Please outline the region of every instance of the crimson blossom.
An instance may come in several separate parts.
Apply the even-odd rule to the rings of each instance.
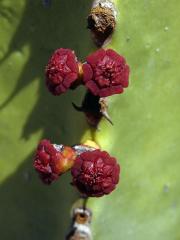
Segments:
[[[105,97],[110,96],[114,94],[119,94],[123,92],[123,89],[128,87],[129,81],[129,74],[130,70],[128,66],[124,57],[118,54],[118,53],[111,49],[106,50],[104,49],[100,49],[90,55],[86,58],[86,63],[84,63],[82,67],[83,69],[83,80],[86,87],[91,91],[93,95],[101,97]]]
[[[77,157],[73,166],[72,167],[71,172],[73,179],[73,180],[72,184],[77,187],[80,192],[84,195],[88,197],[100,197],[106,194],[108,194],[112,192],[115,188],[119,181],[119,179],[120,167],[115,158],[110,156],[106,151],[102,151],[98,149],[97,150],[84,152],[78,156]]]
[[[46,79],[46,83],[47,87],[52,94],[55,95],[59,95],[67,91],[78,78],[79,70],[77,58],[74,52],[70,49],[68,49],[60,48],[55,51],[51,57],[46,67],[45,71]]]
[[[38,172],[41,179],[45,184],[51,184],[51,183],[59,178],[59,176],[68,171],[72,166],[76,157],[75,151],[70,147],[66,146],[53,144],[48,140],[44,139],[38,145],[34,159],[34,167],[37,172]]]

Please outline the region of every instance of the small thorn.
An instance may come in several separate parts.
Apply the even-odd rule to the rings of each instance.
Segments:
[[[72,106],[75,107],[73,108],[79,112],[83,112],[84,110],[82,106],[81,107],[76,105],[76,104],[72,102]]]
[[[114,125],[107,111],[108,107],[107,100],[107,98],[100,98],[99,103],[101,107],[100,106],[100,111],[103,117],[112,125]]]
[[[107,112],[108,111],[105,111],[101,112],[104,118],[112,125],[114,125],[110,117]]]

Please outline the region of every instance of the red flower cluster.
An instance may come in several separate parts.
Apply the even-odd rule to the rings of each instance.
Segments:
[[[125,59],[113,50],[109,49],[107,50],[101,49],[90,55],[86,59],[86,63],[82,64],[77,62],[77,58],[72,50],[60,48],[56,50],[50,59],[48,64],[46,68],[46,83],[48,88],[51,93],[55,95],[59,95],[63,93],[68,89],[81,83],[85,85],[89,89],[93,95],[101,97],[105,97],[110,96],[114,94],[118,94],[123,92],[123,88],[128,87],[129,71],[130,73],[129,67],[126,63]]]
[[[63,147],[63,149],[62,150],[58,149],[57,145],[55,145],[51,144],[49,140],[42,140],[39,144],[36,153],[34,161],[34,167],[39,174],[39,175],[41,179],[45,184],[49,184],[53,182],[55,180],[57,180],[60,175],[65,172],[72,167],[75,158],[75,154],[73,149],[69,147]]]
[[[53,181],[57,179],[59,176],[59,170],[57,167],[57,162],[58,164],[60,157],[61,159],[61,153],[55,149],[53,145],[47,140],[42,140],[38,146],[37,151],[35,157],[34,166],[35,168],[38,172],[40,177],[44,183],[49,184]]]
[[[119,179],[120,167],[116,161],[115,158],[111,157],[107,152],[98,150],[84,152],[76,158],[75,163],[72,168],[71,171],[73,178],[73,184],[77,187],[80,192],[89,197],[99,197],[112,192],[115,188],[119,181]]]
[[[60,146],[51,144],[49,140],[42,140],[39,144],[36,153],[34,161],[34,167],[39,174],[42,181],[46,184],[50,184],[54,181],[58,179],[61,174],[66,172],[71,168],[71,173],[73,178],[72,183],[82,194],[88,197],[99,197],[112,192],[115,188],[119,181],[120,167],[115,158],[111,157],[107,152],[99,150],[87,150],[91,148],[85,145],[80,145],[77,149],[73,147]]]
[[[73,51],[69,49],[65,49],[61,48],[55,51],[49,61],[45,71],[46,77],[46,83],[49,90],[53,95],[60,95],[60,94],[65,92],[68,88],[70,88],[74,82],[78,79],[78,72],[79,72],[77,59]]]
[[[129,71],[129,67],[126,63],[125,59],[113,50],[109,49],[107,50],[101,49],[87,57],[86,61],[88,62],[83,65],[83,72],[84,76],[83,79],[84,83],[88,89],[92,92],[92,94],[102,97],[106,97],[115,94],[122,93],[124,88],[128,87]]]

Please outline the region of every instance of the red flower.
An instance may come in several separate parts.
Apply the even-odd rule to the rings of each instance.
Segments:
[[[64,146],[63,145],[62,149],[57,146],[59,145],[55,145],[51,144],[49,140],[42,140],[39,144],[36,153],[34,161],[34,167],[39,174],[39,175],[41,179],[45,184],[49,184],[53,182],[55,180],[57,180],[60,175],[65,172],[72,167],[75,157],[75,152],[72,148]]]
[[[77,59],[73,51],[69,49],[65,49],[61,48],[55,51],[51,57],[45,70],[46,78],[46,83],[49,90],[53,95],[59,95],[63,93],[69,88],[71,87],[74,82],[78,79],[78,64]]]
[[[109,49],[108,50],[100,49],[95,52],[87,57],[86,60],[87,61],[83,66],[84,77],[83,78],[84,83],[86,86],[94,95],[102,97],[106,97],[114,94],[118,94],[123,92],[123,88],[124,88],[128,87],[129,71],[130,73],[129,67],[126,63],[125,59],[113,50]]]
[[[81,193],[89,197],[99,197],[108,194],[114,190],[119,180],[120,167],[115,158],[111,157],[107,152],[98,150],[93,150],[95,151],[88,151],[81,154],[77,157],[71,171],[73,178],[73,185],[75,185]]]

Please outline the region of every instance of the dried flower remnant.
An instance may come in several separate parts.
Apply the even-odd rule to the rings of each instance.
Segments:
[[[84,195],[88,197],[100,197],[106,194],[108,194],[112,192],[115,188],[119,181],[120,166],[119,165],[114,157],[111,157],[107,152],[99,150],[97,150],[85,152],[78,156],[77,157],[73,166],[71,170],[71,172],[73,179],[73,185],[77,187],[80,192]]]
[[[72,166],[76,157],[75,151],[70,147],[65,146],[61,145],[52,144],[49,140],[44,139],[38,145],[34,160],[34,167],[37,172],[38,172],[41,179],[45,184],[50,184],[54,181],[58,179],[60,175],[69,170]]]
[[[54,95],[59,95],[65,92],[74,85],[79,76],[79,65],[77,59],[74,52],[70,49],[66,49],[60,48],[55,51],[51,57],[45,70],[46,78],[46,84],[50,92]]]
[[[105,49],[100,49],[90,55],[86,58],[86,63],[83,64],[83,80],[86,87],[91,91],[93,95],[101,97],[105,97],[110,96],[114,94],[118,94],[123,92],[123,88],[124,88],[128,87],[129,83],[129,74],[130,70],[128,66],[124,57],[118,54],[118,53],[111,49],[103,50]]]
[[[72,221],[70,230],[67,236],[66,235],[66,240],[81,240],[79,239],[86,240],[92,240],[91,226],[92,212],[91,213],[90,209],[84,208],[86,209],[78,207],[73,209],[72,217]]]
[[[82,106],[77,106],[76,104],[72,103],[74,108],[78,111],[84,113],[86,117],[88,123],[93,127],[97,128],[99,123],[103,117],[113,125],[112,121],[108,113],[108,110],[107,99],[103,98],[101,98],[98,96],[93,95],[90,91],[87,91],[82,103]]]
[[[77,106],[76,104],[72,103],[73,106],[77,111],[82,112],[85,114],[88,124],[94,127],[97,127],[102,117],[102,114],[100,112],[100,108],[99,99],[101,99],[97,96],[95,96],[89,91],[88,90],[83,100],[82,105],[83,106]]]
[[[87,20],[88,24],[88,27],[91,31],[92,32],[94,41],[97,46],[100,47],[106,42],[109,40],[115,28],[116,24],[116,20],[117,12],[116,10],[113,2],[109,0],[95,0],[93,3],[93,5],[90,13]]]

